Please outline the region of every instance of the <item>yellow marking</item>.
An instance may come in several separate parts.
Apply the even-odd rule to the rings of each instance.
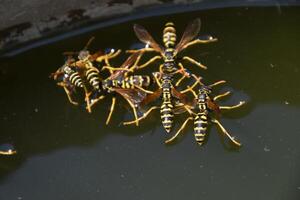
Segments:
[[[126,81],[123,80],[122,83],[121,87],[124,88],[126,88]]]
[[[206,134],[198,133],[193,134],[197,137],[202,137],[206,136]]]
[[[164,108],[160,110],[162,111],[160,112],[169,112],[173,110],[170,108]]]
[[[165,119],[161,122],[164,124],[171,124],[173,121]]]
[[[166,114],[165,114],[160,117],[163,118],[168,118],[166,117],[172,118],[174,115],[170,113]]]
[[[200,118],[203,120],[207,120],[207,117],[205,115],[201,115]]]
[[[203,127],[194,127],[194,130],[199,131],[203,130],[207,130],[207,128]]]
[[[174,23],[172,22],[168,22],[164,25],[167,26],[174,26]]]

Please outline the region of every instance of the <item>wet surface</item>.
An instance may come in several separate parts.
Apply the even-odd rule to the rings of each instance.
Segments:
[[[2,94],[0,99],[1,111],[0,115],[1,143],[12,143],[17,147],[18,155],[11,157],[0,156],[0,199],[10,200],[17,199],[44,200],[81,199],[181,199],[185,198],[192,199],[282,199],[297,200],[300,196],[299,157],[300,153],[299,140],[300,99],[299,58],[299,8],[273,7],[271,8],[245,8],[223,9],[149,18],[112,27],[38,48],[0,62],[0,87]],[[208,141],[203,147],[198,147],[194,140],[190,125],[184,135],[173,145],[164,145],[163,141],[168,137],[161,126],[158,113],[154,113],[137,128],[119,126],[120,121],[132,117],[121,102],[113,116],[113,123],[109,126],[104,126],[110,100],[106,100],[91,114],[86,113],[83,108],[72,106],[68,101],[62,89],[55,86],[54,82],[48,78],[49,74],[57,69],[63,62],[62,52],[80,49],[91,36],[97,36],[91,47],[94,51],[98,48],[104,49],[109,47],[126,49],[137,41],[132,30],[133,23],[139,23],[145,27],[160,41],[164,22],[174,20],[180,36],[187,22],[199,16],[202,21],[202,35],[211,34],[220,40],[216,43],[192,48],[184,52],[200,60],[209,67],[205,72],[193,66],[188,66],[192,71],[202,75],[208,83],[225,78],[229,82],[217,91],[231,90],[234,94],[221,103],[230,105],[245,99],[248,103],[244,108],[224,113],[221,121],[228,131],[238,138],[244,145],[238,152],[224,147],[216,127],[211,128]],[[176,129],[187,116],[177,118]]]

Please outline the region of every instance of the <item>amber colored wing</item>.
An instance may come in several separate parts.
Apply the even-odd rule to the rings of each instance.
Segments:
[[[162,89],[159,89],[157,90],[153,93],[152,94],[148,94],[146,97],[141,103],[142,106],[146,105],[160,97],[162,92]]]
[[[155,50],[161,53],[161,54],[163,53],[163,49],[162,48],[153,38],[148,32],[145,28],[137,24],[134,25],[134,30],[136,35],[140,41],[146,44],[148,44]]]
[[[181,93],[174,88],[172,88],[171,92],[174,97],[180,100],[180,102],[185,103],[185,105],[188,101],[187,95]]]
[[[185,108],[183,103],[176,103],[174,108],[173,111],[174,114],[181,114],[187,112],[187,110]]]
[[[126,69],[129,69],[132,65],[137,59],[141,54],[141,52],[137,52],[132,54],[127,58],[127,59],[120,67],[120,68],[124,68],[125,70],[118,70],[114,71],[108,79],[112,80],[116,79],[120,76],[121,76],[128,71]]]
[[[94,61],[99,57],[103,55],[104,55],[102,51],[98,50],[100,51],[98,51],[95,53],[91,55],[90,55],[89,59],[90,61]]]
[[[209,99],[208,101],[207,99],[207,104],[208,108],[214,111],[217,115],[219,117],[221,113],[220,110],[219,106],[213,101]]]
[[[144,92],[140,90],[136,89],[126,89],[118,88],[114,88],[113,90],[122,96],[126,99],[133,103],[134,105],[138,105],[145,99],[147,94]]]
[[[179,43],[176,45],[175,50],[176,53],[180,52],[186,44],[193,40],[194,38],[198,36],[199,32],[200,32],[201,22],[199,18],[196,19],[189,23],[185,30]]]

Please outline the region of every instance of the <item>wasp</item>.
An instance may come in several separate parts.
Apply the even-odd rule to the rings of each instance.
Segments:
[[[94,39],[93,36],[87,43],[83,49],[78,52],[64,52],[64,55],[68,55],[68,58],[64,65],[51,75],[55,80],[61,75],[62,81],[57,84],[63,87],[67,95],[70,102],[75,105],[79,103],[73,100],[72,95],[76,88],[83,88],[85,93],[85,100],[87,103],[87,108],[88,112],[91,112],[91,107],[89,104],[90,100],[89,97],[91,93],[89,90],[89,86],[94,90],[100,90],[100,84],[101,80],[99,74],[99,70],[94,66],[93,61],[108,63],[108,60],[113,58],[120,54],[120,50],[116,51],[116,52],[112,49],[110,53],[103,55],[100,51],[92,54],[87,50],[88,47]],[[77,54],[78,54],[77,61],[71,56]]]
[[[177,63],[179,59],[177,57],[178,53],[187,48],[195,44],[208,43],[213,42],[218,40],[210,36],[206,39],[202,39],[196,38],[200,31],[201,22],[199,18],[197,18],[189,23],[184,32],[182,36],[180,41],[176,44],[177,37],[175,28],[174,23],[170,22],[166,23],[163,32],[163,41],[164,47],[163,47],[157,43],[145,28],[139,25],[135,24],[134,27],[134,31],[139,40],[145,44],[146,44],[146,48],[135,50],[129,50],[126,52],[133,53],[137,51],[148,52],[158,52],[160,55],[154,57],[144,64],[139,66],[138,68],[143,68],[147,66],[156,60],[163,59],[163,63],[160,67],[160,72],[168,73],[169,72],[173,72],[174,68]],[[207,67],[199,62],[188,56],[181,57],[181,60],[185,60],[190,62],[202,68],[206,69]],[[183,66],[179,61],[178,65]]]
[[[175,86],[178,86],[185,76],[191,76],[189,74],[183,66],[179,61],[178,63],[177,54],[184,49],[192,45],[199,43],[207,43],[217,40],[211,37],[207,40],[194,39],[199,34],[200,28],[200,19],[196,19],[189,23],[182,36],[181,40],[176,45],[176,30],[173,23],[171,22],[166,23],[163,33],[163,38],[164,48],[159,45],[148,32],[145,28],[139,25],[135,24],[134,26],[134,30],[139,40],[146,44],[146,48],[137,50],[131,50],[127,51],[132,53],[140,51],[144,52],[147,51],[154,51],[158,52],[161,56],[156,56],[144,64],[139,66],[139,69],[147,66],[151,63],[158,59],[163,59],[163,64],[159,68],[159,72],[155,73],[154,76],[156,82],[159,87],[157,91],[152,94],[148,95],[146,99],[142,103],[146,104],[162,96],[162,103],[160,107],[155,106],[151,108],[140,118],[138,120],[145,118],[149,113],[156,109],[160,108],[161,119],[164,129],[169,133],[172,127],[174,115],[173,112],[174,106],[172,101],[174,97],[184,102],[186,98],[184,94],[186,90],[180,92],[176,90],[173,84],[173,75],[177,73],[182,73],[184,76],[178,80]],[[206,67],[200,63],[189,57],[186,56],[181,59],[187,60],[201,67],[206,69]],[[136,122],[134,121],[124,123],[125,125],[130,124]],[[147,47],[150,46],[151,48]]]
[[[160,97],[162,98],[162,102],[160,106],[153,106],[139,118],[133,121],[124,122],[123,124],[126,125],[132,124],[145,118],[153,111],[157,109],[160,109],[160,115],[162,124],[167,133],[171,131],[173,123],[174,113],[173,111],[174,107],[174,99],[178,100],[184,104],[188,102],[187,96],[184,94],[190,90],[188,89],[181,91],[177,91],[173,85],[172,82],[173,82],[173,78],[172,74],[162,73],[158,72],[154,72],[153,75],[155,81],[159,88],[156,91],[149,94],[149,92],[147,95],[141,103],[140,105],[142,106],[148,104],[153,101]],[[190,87],[190,88],[194,88],[197,84],[197,82]]]
[[[239,147],[241,144],[232,137],[226,130],[218,120],[221,110],[229,110],[237,108],[241,106],[246,103],[242,100],[239,104],[232,106],[219,106],[216,102],[217,100],[230,94],[229,91],[221,94],[211,98],[212,88],[214,86],[225,83],[226,81],[222,80],[207,86],[202,84],[199,89],[198,94],[190,88],[188,89],[191,91],[195,98],[192,105],[178,105],[177,110],[178,113],[181,113],[183,111],[179,111],[183,108],[191,115],[184,122],[180,128],[173,137],[165,141],[165,143],[169,143],[173,141],[181,132],[185,127],[189,121],[194,121],[194,136],[196,141],[198,145],[202,145],[204,143],[207,130],[207,127],[210,122],[216,124],[220,129],[223,134],[228,137],[233,144]],[[215,116],[212,115],[215,114]]]
[[[13,155],[17,153],[17,151],[16,151],[14,146],[11,144],[1,144],[0,147],[0,155]]]
[[[103,70],[106,69],[110,70],[111,73],[109,77],[101,81],[101,91],[97,98],[91,100],[91,106],[95,105],[98,101],[104,99],[108,93],[112,93],[113,95],[109,113],[105,124],[109,124],[111,117],[115,107],[116,101],[116,94],[120,95],[128,102],[132,109],[134,114],[135,118],[137,118],[137,113],[136,106],[140,104],[142,100],[146,97],[146,93],[152,92],[142,88],[147,87],[151,84],[151,80],[149,76],[140,75],[136,75],[128,76],[127,73],[132,72],[138,63],[136,62],[141,55],[141,53],[137,52],[128,57],[126,61],[118,68],[111,67],[111,65],[103,67]],[[138,125],[138,122],[135,124]]]
[[[75,59],[68,57],[68,58],[62,67],[61,67],[55,72],[50,75],[50,77],[59,82],[56,84],[62,87],[63,87],[66,94],[70,103],[78,106],[78,102],[74,100],[73,95],[74,91],[75,93],[76,88],[84,88],[84,89],[87,94],[87,90],[83,82],[83,80],[79,72],[78,68],[70,65],[75,62]]]

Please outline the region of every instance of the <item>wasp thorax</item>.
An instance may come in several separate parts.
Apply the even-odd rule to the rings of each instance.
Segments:
[[[174,24],[171,22],[167,22],[169,23],[166,23],[163,33],[163,40],[165,47],[170,48],[174,47],[176,42],[176,29],[174,28]]]
[[[69,66],[65,66],[63,69],[64,73],[69,74],[73,71],[72,70]]]
[[[83,60],[88,58],[90,54],[89,55],[89,51],[85,50],[83,50],[79,52],[78,59]]]

